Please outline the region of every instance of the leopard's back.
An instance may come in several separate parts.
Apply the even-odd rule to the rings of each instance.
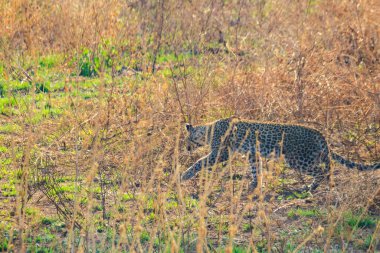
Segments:
[[[231,149],[241,153],[254,153],[259,152],[261,156],[266,157],[273,155],[277,157],[281,154],[283,154],[287,163],[294,168],[313,175],[320,173],[320,167],[323,162],[325,167],[329,166],[328,153],[328,146],[324,137],[321,133],[314,129],[299,125],[281,124],[264,123],[244,121],[234,123],[231,139]]]

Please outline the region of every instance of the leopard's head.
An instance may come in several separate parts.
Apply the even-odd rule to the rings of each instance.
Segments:
[[[186,124],[186,129],[188,134],[185,141],[186,141],[186,147],[187,151],[192,151],[198,148],[199,147],[207,145],[207,126],[193,126],[190,124]]]
[[[228,136],[226,140],[226,142],[228,145],[232,150],[236,150],[236,144],[239,136],[238,135],[238,129],[236,125],[237,124],[232,124],[232,125],[229,130],[230,131]]]

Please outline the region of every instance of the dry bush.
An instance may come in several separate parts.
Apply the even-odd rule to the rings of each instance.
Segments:
[[[232,251],[237,244],[247,250],[280,252],[321,250],[331,251],[336,247],[344,251],[365,250],[372,252],[378,251],[380,224],[378,219],[365,228],[361,218],[379,215],[379,173],[350,171],[337,165],[333,166],[335,189],[329,189],[326,181],[314,195],[287,199],[283,192],[306,183],[308,179],[286,168],[282,162],[262,161],[262,186],[253,194],[247,194],[247,185],[250,177],[245,159],[236,155],[225,167],[218,166],[201,172],[197,178],[189,182],[179,182],[179,175],[206,150],[189,155],[184,150],[184,122],[200,124],[231,115],[261,121],[298,123],[314,127],[324,133],[332,149],[351,159],[363,162],[380,161],[380,79],[379,4],[375,1],[216,1],[212,0],[178,1],[161,0],[157,1],[46,1],[0,1],[0,75],[4,82],[26,80],[33,87],[23,93],[11,89],[1,97],[15,97],[16,103],[4,102],[1,124],[17,124],[17,131],[1,132],[1,140],[9,151],[0,153],[2,159],[11,159],[3,168],[14,176],[17,195],[1,199],[1,208],[5,223],[0,223],[1,241],[7,241],[9,251],[38,251],[37,244],[54,251],[174,251]],[[39,56],[63,55],[60,65],[50,70],[59,76],[47,77],[40,73]],[[53,231],[55,238],[47,242],[35,239],[48,222],[40,217],[56,217],[64,224]],[[96,77],[90,78],[80,77],[84,47],[89,49],[89,62],[101,61]],[[42,93],[35,88],[47,78],[54,84],[64,79],[64,86],[60,90]],[[49,116],[34,122],[42,107],[46,109],[59,108],[63,111],[58,117]],[[5,173],[0,179],[4,185],[11,176]],[[122,75],[124,68],[133,72],[126,77]],[[80,92],[93,95],[90,99],[82,97]],[[311,214],[296,213],[300,210],[311,210]],[[33,209],[39,210],[37,217],[30,214]],[[167,62],[159,57],[172,57]]]

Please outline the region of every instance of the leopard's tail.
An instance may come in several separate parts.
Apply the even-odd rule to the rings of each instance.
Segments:
[[[350,161],[335,153],[331,153],[331,158],[341,164],[346,166],[348,168],[353,169],[351,168],[356,168],[361,171],[372,170],[380,169],[380,163],[376,163],[368,165],[364,164],[357,163]]]

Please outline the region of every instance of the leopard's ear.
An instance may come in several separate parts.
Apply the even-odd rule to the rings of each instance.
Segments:
[[[194,127],[190,124],[189,125],[187,122],[185,126],[187,131],[189,131]]]

